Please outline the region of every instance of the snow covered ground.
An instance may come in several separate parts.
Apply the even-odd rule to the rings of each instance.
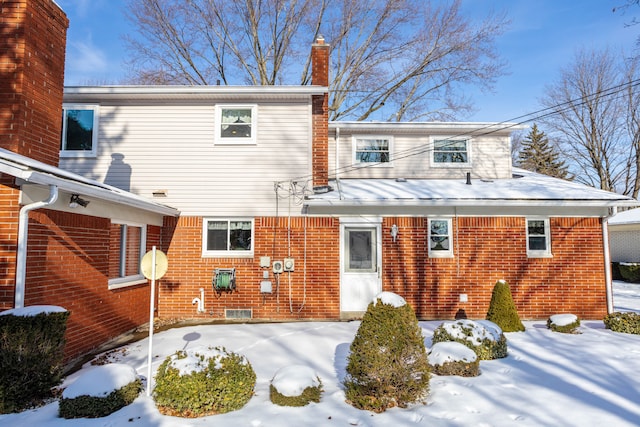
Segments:
[[[358,322],[332,322],[190,326],[154,334],[154,370],[169,353],[202,345],[221,346],[247,357],[257,374],[256,394],[243,409],[223,415],[186,419],[160,415],[152,400],[143,393],[133,404],[105,418],[68,420],[58,418],[58,402],[21,413],[0,416],[0,426],[97,427],[129,426],[136,427],[220,426],[278,427],[323,426],[475,426],[479,427],[518,426],[640,426],[640,336],[615,333],[605,329],[602,321],[583,321],[579,334],[560,334],[548,330],[544,321],[528,321],[525,332],[507,334],[510,355],[504,359],[480,362],[482,374],[477,377],[433,376],[430,383],[431,392],[425,405],[417,405],[407,409],[394,408],[381,414],[358,410],[345,403],[340,381],[344,378],[348,349],[358,327]],[[278,370],[291,364],[311,367],[321,378],[324,390],[320,403],[298,408],[276,406],[269,401],[269,383]],[[147,373],[147,340],[142,340],[110,353],[109,360],[133,366],[142,377]],[[613,285],[615,310],[640,312],[640,286],[617,282]],[[433,331],[441,322],[421,322],[426,345],[430,348]],[[82,374],[96,368],[89,365],[66,379],[64,386],[72,385]]]

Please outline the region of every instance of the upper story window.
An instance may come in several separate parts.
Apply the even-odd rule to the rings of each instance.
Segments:
[[[391,160],[392,146],[392,139],[388,137],[364,137],[355,136],[353,142],[354,162],[352,163],[357,164],[384,163],[389,164]]]
[[[62,132],[60,157],[95,157],[97,152],[98,130],[98,122],[99,110],[97,105],[63,105]]]
[[[452,223],[451,219],[441,219],[438,218],[434,219],[429,219],[428,223],[429,225],[428,235],[429,243],[428,249],[429,257],[453,257]]]
[[[527,257],[550,257],[551,255],[550,229],[549,220],[548,218],[538,219],[539,218],[532,219],[530,218],[526,220],[527,227],[526,231],[527,243]]]
[[[142,258],[146,251],[146,225],[123,223],[112,223],[110,231],[109,262],[109,289],[114,289],[148,282],[141,272],[140,265]]]
[[[228,257],[236,257],[253,256],[253,220],[249,219],[231,219],[205,218],[203,222],[203,256]]]
[[[462,166],[470,164],[469,141],[467,140],[453,139],[436,139],[434,141],[433,158],[432,158],[434,166],[458,165]]]
[[[218,126],[216,131],[217,135],[217,143],[226,144],[256,144],[257,105],[219,105],[216,109],[216,113]]]

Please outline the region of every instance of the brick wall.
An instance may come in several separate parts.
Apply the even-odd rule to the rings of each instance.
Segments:
[[[6,175],[0,173],[0,310],[13,308],[14,304],[16,265],[16,259],[18,228],[18,222],[20,206],[18,202],[19,198],[19,191],[12,182],[16,181],[13,177]]]
[[[337,319],[339,315],[339,242],[336,237],[339,233],[339,220],[332,218],[292,218],[290,224],[288,218],[256,218],[255,223],[255,256],[251,258],[201,258],[202,219],[197,217],[183,217],[179,219],[168,219],[164,227],[172,232],[172,236],[163,238],[169,262],[168,272],[160,282],[158,314],[162,317],[194,317],[224,319],[226,309],[253,309],[253,318],[274,320],[289,319]],[[212,279],[215,268],[225,268],[236,267],[237,290],[231,293],[215,294],[212,285]],[[272,262],[290,256],[296,260],[295,271],[274,276],[271,268],[265,269],[260,267],[260,256],[269,256]],[[264,270],[269,271],[269,279],[273,284],[273,294],[261,295],[260,288]],[[200,295],[200,287],[205,289],[205,314],[198,314],[192,300]],[[305,278],[303,266],[305,262],[305,240],[307,273]]]
[[[28,252],[25,305],[49,304],[61,306],[70,311],[65,352],[67,359],[87,352],[103,343],[148,321],[149,315],[149,285],[141,285],[108,291],[110,219],[63,213],[47,210],[31,211]],[[147,236],[147,248],[160,244],[160,227],[149,226]]]
[[[452,318],[460,307],[472,318],[485,318],[494,283],[502,278],[508,282],[521,317],[527,319],[538,319],[562,312],[570,312],[586,319],[601,319],[606,313],[606,303],[602,233],[600,218],[551,218],[552,258],[526,258],[525,219],[509,217],[483,218],[465,218],[454,221],[455,258],[437,259],[427,257],[427,218],[386,218],[384,222],[384,267],[383,284],[384,288],[405,296],[421,318]],[[400,237],[396,243],[391,242],[390,229],[395,222],[400,228]],[[468,294],[468,303],[459,302],[459,294]]]
[[[0,147],[52,165],[58,166],[60,141],[66,38],[68,20],[60,8],[51,0],[3,0],[0,4],[0,110]]]
[[[312,96],[312,155],[313,187],[323,187],[328,185],[328,103],[328,93]],[[329,45],[324,43],[324,39],[319,39],[312,47],[312,85],[329,86]]]
[[[383,225],[383,289],[395,292],[406,298],[421,319],[452,318],[460,307],[472,318],[485,318],[494,283],[501,278],[509,282],[521,317],[527,319],[542,319],[559,312],[570,312],[586,319],[601,319],[606,313],[601,227],[599,219],[551,218],[553,258],[526,258],[525,218],[460,218],[454,222],[455,259],[429,259],[427,253],[427,218],[384,218]],[[171,219],[167,227],[174,234],[163,238],[169,261],[169,272],[160,282],[159,317],[224,319],[224,309],[253,309],[253,318],[268,320],[293,319],[339,319],[339,221],[335,218],[307,218],[305,239],[305,218],[292,218],[289,233],[287,218],[257,218],[255,225],[255,256],[250,259],[201,258],[202,219],[194,217]],[[291,255],[296,261],[296,272],[281,274],[278,293],[273,273],[268,269],[274,288],[274,294],[263,296],[259,291],[263,269],[259,267],[260,256],[269,255],[272,261]],[[214,268],[236,267],[238,291],[216,295],[211,284]],[[192,300],[200,295],[199,288],[205,289],[205,314],[198,314]],[[400,227],[400,237],[393,243],[390,233],[392,223]],[[468,294],[468,303],[459,303],[461,293]],[[306,241],[306,287],[303,267]]]

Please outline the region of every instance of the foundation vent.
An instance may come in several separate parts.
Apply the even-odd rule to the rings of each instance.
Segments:
[[[252,309],[225,309],[225,318],[228,319],[232,320],[247,319],[251,319],[252,317]]]

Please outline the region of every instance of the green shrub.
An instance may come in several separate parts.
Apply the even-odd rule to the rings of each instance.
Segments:
[[[62,375],[66,325],[70,313],[59,307],[43,306],[32,306],[21,309],[9,310],[0,315],[0,413],[18,412],[53,396],[52,388],[59,384]]]
[[[351,345],[344,383],[347,402],[357,408],[379,412],[395,406],[404,407],[411,403],[422,401],[428,393],[430,375],[422,333],[414,312],[401,297],[391,293],[382,293],[369,305]]]
[[[501,328],[503,332],[515,332],[524,331],[525,327],[520,320],[508,283],[502,280],[498,280],[494,286],[490,303],[486,319],[496,324]]]
[[[618,266],[620,274],[625,281],[637,283],[640,282],[640,263],[627,263],[621,262]]]
[[[179,351],[166,359],[159,368],[156,378],[156,382],[153,395],[160,412],[164,414],[185,417],[196,417],[229,412],[242,408],[252,397],[256,381],[256,376],[252,367],[245,357],[231,352],[221,347],[209,347],[183,351]]]
[[[305,406],[312,402],[319,403],[322,392],[322,384],[320,379],[312,369],[302,366],[289,366],[278,371],[272,380],[270,387],[270,399],[272,403],[282,406],[287,406],[298,407]]]
[[[64,418],[94,418],[106,416],[132,403],[138,396],[142,389],[142,383],[133,368],[124,364],[114,363],[99,366],[82,375],[73,383],[63,391],[59,406],[59,415]]]
[[[499,327],[491,321],[476,321],[465,319],[460,320],[444,322],[434,330],[432,341],[433,344],[452,341],[463,344],[475,352],[480,360],[490,360],[507,357],[507,342],[506,338]]]
[[[624,280],[620,271],[619,264],[621,263],[617,262],[613,262],[612,261],[611,266],[612,279],[620,281]]]
[[[577,316],[570,314],[560,314],[551,316],[547,321],[547,327],[555,332],[566,333],[575,333],[580,326],[580,320]]]
[[[472,377],[480,375],[479,363],[479,359],[473,350],[463,344],[456,342],[440,342],[433,345],[428,355],[429,364],[432,372],[438,375],[454,375],[466,377]]]
[[[634,334],[640,334],[640,313],[630,312],[614,312],[605,316],[604,321],[605,327],[615,332],[618,332]]]

